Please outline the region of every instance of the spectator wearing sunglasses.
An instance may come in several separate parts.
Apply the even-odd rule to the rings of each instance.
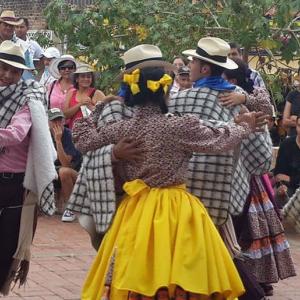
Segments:
[[[65,99],[68,92],[73,90],[74,88],[72,80],[72,75],[76,70],[76,62],[73,56],[69,55],[62,55],[60,58],[54,59],[51,63],[49,67],[49,72],[56,80],[49,86],[48,91],[48,105],[49,109],[52,108],[58,108],[63,111],[64,103]]]

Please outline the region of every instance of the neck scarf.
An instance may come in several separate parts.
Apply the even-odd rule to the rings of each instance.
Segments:
[[[196,81],[194,83],[193,87],[206,87],[214,90],[221,91],[233,90],[237,87],[236,86],[231,84],[220,76],[211,76],[209,77],[203,78]]]

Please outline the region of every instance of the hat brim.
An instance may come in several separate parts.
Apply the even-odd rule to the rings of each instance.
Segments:
[[[49,67],[49,73],[56,79],[60,79],[61,77],[60,72],[59,74],[58,66],[61,62],[66,61],[72,61],[75,65],[77,69],[77,64],[75,60],[76,59],[68,58],[55,58],[51,63]]]
[[[130,73],[134,70],[137,69],[141,69],[151,67],[161,67],[165,69],[167,71],[176,71],[177,69],[174,65],[166,61],[160,60],[148,60],[140,63],[138,63],[132,67],[129,68],[120,73],[115,79],[116,80],[121,80],[124,74],[126,74]]]
[[[0,59],[0,61],[5,63],[16,68],[26,70],[32,70],[31,68],[27,67],[27,66],[17,62],[7,60],[3,59]]]
[[[237,69],[238,67],[238,66],[234,61],[229,58],[226,59],[228,60],[224,63],[216,61],[212,59],[210,59],[206,57],[204,57],[196,53],[196,50],[190,49],[182,52],[183,55],[187,56],[191,56],[197,58],[201,60],[206,61],[215,65],[221,66],[222,67],[226,69]]]
[[[58,119],[64,119],[65,118],[64,115],[58,115],[50,117],[48,115],[48,120],[51,121]]]
[[[24,21],[22,19],[18,21],[7,21],[0,18],[0,22],[2,22],[13,26],[17,26],[21,25]]]
[[[84,71],[75,71],[74,74],[79,74],[92,73],[96,73],[96,71],[94,70],[88,70]]]

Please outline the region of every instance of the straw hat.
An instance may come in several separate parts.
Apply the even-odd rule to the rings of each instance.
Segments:
[[[119,79],[122,77],[124,73],[129,73],[136,69],[140,69],[150,67],[164,67],[166,70],[175,71],[176,67],[172,64],[164,60],[163,59],[161,50],[157,46],[148,44],[143,44],[134,47],[125,52],[123,56],[121,57],[125,65],[125,70],[116,78]]]
[[[53,60],[50,64],[49,68],[49,72],[54,78],[59,79],[61,76],[58,69],[58,66],[61,62],[66,61],[72,61],[75,65],[76,68],[77,66],[75,59],[72,55],[62,55],[62,56]]]
[[[200,39],[197,45],[197,49],[193,50],[193,49],[183,51],[182,53],[187,56],[191,56],[199,59],[222,67],[228,69],[237,69],[238,67],[236,63],[227,57],[230,51],[230,47],[228,43],[223,40],[219,38],[211,37],[206,37],[201,39]]]
[[[80,64],[79,66],[78,64],[76,71],[75,70],[74,74],[92,73],[96,72],[95,71],[90,65],[86,64]]]
[[[25,58],[24,53],[21,47],[22,46],[17,45],[11,41],[7,40],[1,43],[0,48],[0,61],[19,69],[29,70],[30,68],[27,67],[25,63]]]
[[[23,23],[23,19],[17,18],[16,19],[14,11],[8,10],[3,10],[1,13],[0,18],[0,22],[2,22],[6,23],[10,25],[17,26],[22,24]]]

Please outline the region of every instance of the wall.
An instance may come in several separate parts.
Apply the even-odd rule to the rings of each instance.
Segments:
[[[0,0],[0,10],[7,9],[14,10],[17,17],[24,17],[28,18],[31,25],[31,29],[35,30],[42,29],[47,29],[46,21],[43,15],[43,10],[47,5],[51,1],[47,0]],[[93,0],[65,0],[71,4],[76,4],[82,6],[92,4]]]

